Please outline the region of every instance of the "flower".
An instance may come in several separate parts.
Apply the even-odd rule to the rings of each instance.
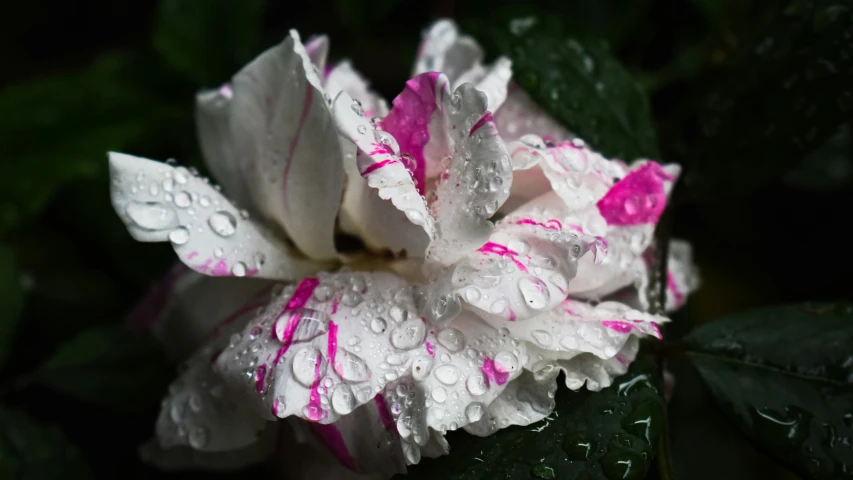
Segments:
[[[511,62],[503,57],[485,67],[481,48],[448,21],[439,21],[427,32],[411,79],[389,107],[346,62],[326,68],[327,39],[319,36],[303,46],[296,31],[251,62],[223,87],[198,94],[198,131],[207,164],[228,195],[186,168],[111,152],[112,202],[134,239],[171,243],[184,266],[176,268],[133,316],[135,325],[153,328],[177,359],[195,349],[165,399],[156,425],[157,439],[143,450],[150,460],[166,467],[231,467],[262,458],[276,447],[276,428],[291,428],[304,445],[319,439],[347,469],[389,476],[422,458],[448,453],[445,432],[462,428],[475,435],[488,435],[509,425],[528,425],[553,411],[557,374],[564,371],[568,388],[597,390],[609,386],[636,356],[640,336],[660,337],[665,317],[646,313],[647,249],[680,168],[645,160],[629,164],[604,158],[543,113],[523,91],[511,84]],[[697,284],[688,244],[673,241],[670,251],[667,308],[678,308]],[[360,238],[368,254],[340,251],[336,232]]]

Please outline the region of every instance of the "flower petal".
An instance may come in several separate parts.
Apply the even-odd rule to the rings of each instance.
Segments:
[[[166,274],[143,299],[139,301],[127,318],[128,327],[135,330],[150,330],[167,352],[170,358],[182,361],[201,346],[202,342],[211,334],[222,319],[222,312],[240,312],[241,308],[260,293],[266,291],[272,286],[272,282],[259,279],[220,277],[212,277],[200,274],[179,263]]]
[[[549,416],[555,406],[554,398],[557,390],[556,378],[559,372],[557,368],[544,369],[545,373],[541,378],[526,370],[515,380],[509,384],[499,397],[492,402],[481,419],[466,426],[465,430],[469,433],[482,437],[490,435],[501,429],[514,425],[519,425],[523,426],[535,423]]]
[[[321,83],[296,32],[292,31],[281,44],[265,52],[241,70],[232,80],[233,90],[231,126],[236,155],[247,163],[247,180],[256,205],[264,215],[281,224],[298,248],[314,259],[335,259],[334,228],[343,188],[343,173],[340,167],[342,152],[326,101]]]
[[[213,452],[196,450],[190,447],[180,447],[164,448],[159,445],[156,440],[152,440],[140,447],[140,456],[144,462],[166,471],[200,470],[205,471],[222,471],[239,470],[251,465],[263,462],[274,452],[277,442],[277,429],[269,428],[261,432],[259,441],[248,446],[233,450]]]
[[[325,34],[311,37],[305,45],[305,49],[311,63],[322,77],[326,77],[326,66],[329,48],[329,39]]]
[[[228,391],[223,381],[213,372],[212,363],[228,343],[231,335],[241,330],[248,320],[253,317],[260,305],[249,305],[224,321],[207,344],[187,361],[180,376],[169,388],[169,393],[163,403],[156,425],[158,443],[162,448],[187,447],[202,451],[217,452],[236,450],[249,446],[257,442],[262,431],[267,427],[268,423],[253,411],[250,406],[238,401],[239,397]]]
[[[495,113],[495,121],[499,132],[506,142],[515,141],[528,134],[533,134],[549,140],[558,141],[568,140],[575,138],[573,134],[550,116],[541,108],[533,100],[524,90],[515,83],[511,83],[507,88],[506,96],[500,107]]]
[[[669,246],[667,285],[667,294],[666,307],[667,311],[674,311],[682,307],[686,302],[688,296],[700,286],[699,270],[693,262],[692,248],[689,242],[677,239],[672,239]]]
[[[648,335],[661,339],[659,324],[668,322],[667,318],[635,310],[621,303],[608,301],[594,306],[582,301],[566,299],[558,307],[527,322],[511,322],[505,326],[512,334],[547,351],[548,358],[568,360],[583,353],[589,353],[601,359],[608,359],[617,355],[630,337]]]
[[[419,48],[412,76],[416,76],[423,73],[432,72],[444,73],[453,85],[464,74],[481,63],[484,55],[483,50],[474,39],[468,36],[461,36],[455,23],[449,20],[443,19],[434,23],[425,33]]]
[[[589,391],[599,391],[610,386],[615,378],[627,372],[629,365],[635,360],[639,347],[639,341],[637,337],[631,335],[626,341],[619,353],[607,359],[603,359],[591,353],[584,353],[567,360],[558,360],[557,364],[565,375],[567,387],[573,390],[577,390],[585,386]]]
[[[348,60],[344,60],[335,65],[328,73],[325,79],[326,90],[332,99],[336,98],[338,91],[343,90],[354,99],[358,101],[365,117],[370,118],[377,117],[381,118],[388,114],[389,110],[385,100],[369,88],[369,83],[356,71]]]
[[[119,153],[109,153],[112,204],[133,237],[140,241],[159,242],[170,241],[182,262],[197,272],[213,276],[256,276],[260,278],[287,279],[316,270],[317,266],[311,262],[293,256],[289,248],[235,208],[222,194],[205,180],[192,174],[185,168]]]

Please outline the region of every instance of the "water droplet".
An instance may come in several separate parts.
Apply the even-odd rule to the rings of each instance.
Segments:
[[[470,286],[465,291],[465,296],[468,301],[472,303],[476,302],[482,297],[481,292],[476,287]]]
[[[550,346],[552,342],[552,336],[547,331],[543,330],[536,330],[531,333],[533,337],[537,343],[544,347]]]
[[[550,298],[550,292],[547,285],[541,280],[535,277],[529,276],[519,280],[518,287],[528,306],[534,309],[542,309],[549,305]]]
[[[343,349],[339,349],[334,367],[335,371],[340,375],[342,379],[348,382],[358,383],[369,380],[370,376],[370,370],[366,363],[362,358],[355,354]]]
[[[273,327],[277,338],[284,343],[290,335],[290,343],[296,343],[307,342],[328,331],[328,326],[330,322],[330,317],[324,312],[318,310],[307,308],[289,310],[280,315],[276,320]],[[295,330],[289,332],[288,325],[292,326],[296,325]]]
[[[417,210],[413,209],[409,209],[405,211],[407,217],[411,222],[419,225],[424,222],[424,216]]]
[[[479,396],[485,393],[488,389],[486,382],[486,378],[481,371],[476,371],[471,373],[468,377],[466,381],[466,387],[472,396]]]
[[[189,440],[190,446],[196,449],[200,449],[205,447],[209,441],[209,435],[207,429],[203,427],[199,426],[191,429],[189,433]]]
[[[337,414],[344,415],[349,413],[356,407],[356,399],[350,387],[345,384],[340,384],[333,390],[331,401],[332,407]]]
[[[387,326],[387,322],[383,318],[379,317],[374,317],[370,323],[370,327],[373,332],[378,334],[382,333],[386,330]]]
[[[512,353],[508,351],[500,351],[494,358],[494,363],[496,368],[502,371],[507,372],[514,372],[518,370],[519,366],[519,362],[517,357]]]
[[[189,232],[187,228],[182,226],[177,228],[169,233],[169,239],[173,244],[178,245],[182,245],[186,244],[189,239]]]
[[[433,388],[431,392],[431,396],[434,401],[438,403],[444,403],[447,399],[448,396],[445,388],[440,386],[436,386],[438,387]]]
[[[318,348],[311,346],[303,348],[296,353],[294,357],[292,367],[294,378],[302,385],[309,389],[315,381],[325,375],[326,367],[326,362]]]
[[[491,312],[497,314],[501,313],[502,312],[506,310],[507,304],[506,300],[502,299],[497,300],[491,304],[490,309]]]
[[[188,208],[192,203],[192,198],[190,194],[186,191],[182,191],[175,194],[173,200],[175,205],[181,208]]]
[[[315,298],[319,301],[324,302],[331,298],[332,290],[329,286],[325,285],[321,285],[316,287],[313,294]]]
[[[346,306],[350,307],[354,307],[358,305],[362,302],[363,298],[361,294],[356,292],[349,291],[343,294],[341,298],[341,303]]]
[[[455,366],[451,365],[441,365],[435,369],[434,376],[441,382],[447,385],[454,385],[458,381],[459,377],[459,371]]]
[[[163,180],[162,184],[161,184],[164,191],[168,192],[172,192],[174,187],[174,183],[172,179],[170,178],[166,178],[168,179]]]
[[[219,258],[221,258],[224,254],[224,252],[222,248],[220,247],[216,247],[214,250],[214,257]]]
[[[182,167],[175,168],[174,177],[175,181],[179,184],[185,184],[188,179],[189,173],[186,168]]]
[[[419,356],[414,359],[412,367],[412,375],[415,380],[422,380],[428,376],[432,368],[434,362],[431,357],[423,356]]]
[[[208,224],[213,232],[222,237],[230,237],[236,232],[237,220],[231,213],[224,211],[217,211],[208,218]]]
[[[231,270],[231,274],[236,277],[242,277],[246,275],[247,271],[247,266],[242,262],[238,262],[233,265]]]
[[[148,230],[154,231],[161,230],[175,226],[177,222],[177,215],[173,209],[159,202],[131,202],[126,208],[126,213],[131,220],[139,227]]]
[[[358,133],[361,134],[365,134],[367,131],[367,127],[364,125],[358,125],[357,128]]]
[[[411,350],[421,345],[425,339],[426,333],[426,327],[422,320],[418,318],[413,318],[399,324],[392,330],[390,340],[392,345],[396,348],[403,350]]]
[[[259,269],[264,265],[266,261],[266,257],[263,253],[259,252],[258,252],[253,255],[253,260],[255,264],[255,269]]]
[[[453,328],[449,328],[440,331],[437,336],[438,342],[448,350],[451,352],[457,352],[461,350],[465,347],[465,335],[460,331]]]
[[[449,294],[438,297],[433,305],[432,311],[437,322],[445,324],[457,316],[461,310],[461,303],[459,299],[456,295]]]
[[[361,103],[356,100],[353,100],[353,102],[351,106],[352,110],[358,115],[360,116],[364,116],[364,110],[361,104]],[[365,132],[361,132],[359,133],[363,133]]]

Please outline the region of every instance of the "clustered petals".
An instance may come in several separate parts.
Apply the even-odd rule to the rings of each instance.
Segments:
[[[132,326],[151,329],[177,358],[195,349],[165,400],[156,426],[157,438],[142,451],[148,460],[165,468],[231,468],[261,460],[274,449],[286,456],[293,449],[276,445],[276,431],[288,431],[300,448],[323,448],[340,478],[353,471],[386,478],[421,460],[449,453],[445,433],[462,428],[481,437],[511,425],[526,425],[545,418],[553,410],[557,376],[562,371],[568,388],[596,390],[609,386],[634,360],[642,337],[661,338],[666,316],[647,313],[645,294],[654,231],[680,168],[644,159],[629,163],[603,157],[548,116],[511,80],[511,62],[503,57],[485,66],[483,48],[445,19],[426,31],[412,77],[389,106],[347,60],[327,66],[329,39],[319,35],[303,45],[296,31],[254,60],[225,85],[197,95],[197,120],[202,152],[225,193],[191,169],[111,152],[112,200],[117,212],[137,241],[171,242],[181,263],[132,315]],[[678,308],[699,284],[688,243],[674,240],[669,247],[667,310]],[[365,248],[357,253],[340,251],[338,235],[356,236]],[[192,309],[210,294],[203,315]],[[303,465],[293,471],[316,472],[319,466]]]

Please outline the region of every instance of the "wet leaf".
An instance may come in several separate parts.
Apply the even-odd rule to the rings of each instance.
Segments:
[[[752,25],[750,30],[737,40],[738,49],[728,56],[718,73],[699,96],[698,115],[694,120],[681,122],[689,129],[690,145],[679,160],[689,168],[684,182],[694,197],[712,200],[722,195],[738,195],[755,189],[777,179],[837,131],[840,125],[853,116],[853,54],[849,35],[853,28],[853,2],[846,0],[828,0],[806,1],[794,0],[778,10],[769,21]]]
[[[757,445],[805,478],[829,479],[853,475],[853,349],[853,304],[808,304],[804,305],[766,308],[727,316],[698,328],[686,338],[687,352],[724,410]]]
[[[504,28],[491,30],[490,39],[495,46],[494,51],[509,56],[513,62],[513,79],[532,96],[541,107],[572,131],[606,155],[627,160],[643,157],[657,158],[658,149],[647,98],[636,82],[602,42],[583,42],[562,33],[563,27],[552,18],[545,20],[537,16],[512,19]]]
[[[14,337],[24,300],[24,294],[20,282],[20,275],[17,268],[14,251],[8,245],[0,244],[0,366],[9,353]]]
[[[226,81],[240,68],[261,51],[258,43],[262,24],[263,2],[259,0],[168,0],[160,2],[154,39],[154,46],[171,67],[185,75],[199,87],[210,87]]]
[[[93,478],[80,454],[57,427],[42,424],[21,411],[5,406],[0,406],[0,478],[15,478],[19,480],[84,479]]]
[[[401,479],[414,479],[470,480],[504,478],[509,479],[576,479],[589,480],[642,479],[653,461],[665,420],[665,407],[657,367],[650,358],[639,358],[631,367],[628,373],[616,380],[613,386],[598,392],[571,392],[564,388],[558,389],[556,410],[544,421],[525,427],[509,427],[483,439],[463,432],[453,432],[447,437],[452,449],[449,455],[435,459],[424,459]]]
[[[59,347],[56,352],[42,364],[35,374],[36,381],[53,389],[81,400],[123,411],[136,411],[148,409],[157,404],[169,381],[172,373],[163,356],[150,337],[128,332],[120,325],[105,325],[86,330]]]

